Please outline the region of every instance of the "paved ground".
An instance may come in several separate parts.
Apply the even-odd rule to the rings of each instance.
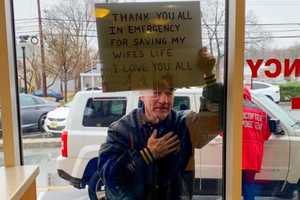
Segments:
[[[87,192],[87,190],[79,190],[71,188],[61,189],[63,188],[58,189],[59,188],[49,191],[40,192],[38,196],[38,200],[61,200],[59,199],[68,200],[89,200]]]

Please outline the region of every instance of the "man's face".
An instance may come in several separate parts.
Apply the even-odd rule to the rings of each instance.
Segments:
[[[161,90],[148,90],[143,92],[143,96],[141,98],[144,104],[145,112],[147,119],[155,123],[157,123],[160,121],[164,120],[169,114],[173,106],[173,91],[169,89],[163,89]]]

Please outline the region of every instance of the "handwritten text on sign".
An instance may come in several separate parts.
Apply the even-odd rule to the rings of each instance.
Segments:
[[[167,77],[170,84],[174,87],[193,86],[203,84],[203,76],[201,71],[196,64],[197,60],[197,53],[201,45],[200,7],[199,2],[156,2],[154,3],[133,3],[111,4],[96,4],[96,10],[97,26],[100,58],[103,68],[102,67],[103,87],[104,91],[117,91],[128,90],[149,89],[155,87],[158,82]]]

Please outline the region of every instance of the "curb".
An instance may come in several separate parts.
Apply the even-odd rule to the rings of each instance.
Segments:
[[[22,138],[23,144],[23,148],[48,148],[59,147],[61,146],[61,142],[60,138],[24,138],[23,140]],[[2,152],[3,148],[3,141],[4,140],[0,139],[0,149]]]

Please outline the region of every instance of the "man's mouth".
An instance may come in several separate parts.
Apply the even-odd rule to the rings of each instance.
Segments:
[[[169,111],[169,107],[156,107],[155,110],[158,110],[164,112],[168,112]]]

